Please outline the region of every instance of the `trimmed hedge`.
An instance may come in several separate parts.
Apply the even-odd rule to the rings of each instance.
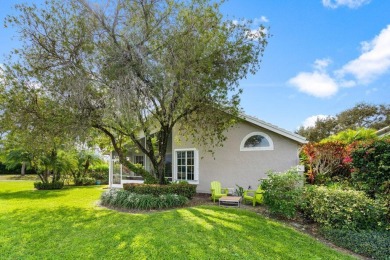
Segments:
[[[180,195],[174,194],[165,194],[157,196],[154,196],[150,194],[138,194],[130,192],[125,190],[116,189],[112,189],[103,193],[101,197],[101,201],[102,205],[130,209],[146,210],[155,209],[163,209],[168,208],[179,207],[185,205],[189,200],[185,197]]]
[[[35,182],[34,185],[35,188],[39,190],[47,190],[62,189],[64,185],[64,183],[62,182],[46,183],[39,182]]]
[[[356,231],[350,230],[328,229],[322,229],[321,232],[325,238],[331,241],[335,244],[344,248],[346,248],[356,253],[377,259],[390,259],[390,231],[374,231],[370,230]]]
[[[154,196],[158,196],[166,194],[175,194],[183,196],[189,199],[191,199],[196,193],[196,185],[185,183],[176,183],[164,185],[152,184],[139,184],[130,183],[126,184],[123,184],[123,189],[133,193],[140,194],[149,194]]]
[[[321,186],[313,186],[311,187],[307,187],[304,194],[304,202],[302,206],[304,213],[315,221],[323,225],[323,226],[338,229],[348,229],[352,230],[369,229],[376,229],[385,228],[386,222],[386,208],[377,201],[370,198],[362,191],[334,188],[329,188]]]

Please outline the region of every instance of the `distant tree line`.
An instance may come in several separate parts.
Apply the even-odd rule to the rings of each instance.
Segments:
[[[389,125],[390,125],[390,104],[373,105],[365,103],[358,103],[357,105],[340,113],[335,116],[331,116],[324,118],[318,118],[313,126],[306,127],[302,126],[296,131],[296,133],[305,137],[309,142],[318,142],[330,136],[349,129],[355,130],[359,128],[369,128],[378,130]]]

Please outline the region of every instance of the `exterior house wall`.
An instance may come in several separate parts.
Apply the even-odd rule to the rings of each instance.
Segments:
[[[210,182],[216,180],[221,182],[222,187],[231,188],[237,188],[237,185],[241,186],[246,190],[250,185],[252,189],[257,187],[261,178],[266,178],[266,172],[270,170],[277,171],[284,171],[299,164],[298,153],[299,143],[276,133],[245,121],[239,123],[226,133],[227,139],[224,143],[223,147],[215,148],[214,156],[197,145],[181,140],[178,143],[173,140],[172,147],[173,154],[176,149],[196,148],[199,156],[199,171],[197,192],[206,193],[210,193]],[[240,151],[240,147],[241,143],[246,136],[254,132],[260,132],[266,134],[272,139],[273,145],[273,150]],[[172,166],[175,167],[175,161]]]

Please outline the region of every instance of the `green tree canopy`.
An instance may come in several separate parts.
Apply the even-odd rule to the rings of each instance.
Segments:
[[[212,147],[221,144],[225,138],[223,132],[234,123],[240,109],[238,81],[248,74],[257,72],[268,37],[263,26],[253,30],[250,22],[244,21],[237,23],[223,19],[219,10],[221,2],[202,0],[181,1],[167,0],[121,0],[93,3],[83,0],[71,0],[67,1],[51,0],[42,7],[18,5],[19,15],[7,17],[7,23],[17,27],[24,47],[14,52],[20,59],[6,67],[6,74],[9,79],[8,91],[16,89],[20,82],[35,82],[38,88],[25,90],[29,93],[38,89],[57,107],[48,109],[54,113],[45,113],[47,120],[68,133],[82,133],[91,127],[97,129],[110,138],[113,147],[120,157],[120,161],[132,170],[141,174],[149,181],[157,180],[164,183],[165,157],[169,137],[176,126],[183,136],[191,137],[194,142]],[[154,167],[155,173],[151,174],[127,161],[122,140],[129,140],[148,156]],[[146,145],[139,140],[145,137]],[[200,124],[203,131],[199,135]]]
[[[314,142],[318,142],[325,138],[337,134],[342,131],[349,130],[357,130],[363,128],[369,128],[378,130],[386,126],[390,125],[390,104],[372,105],[364,103],[359,103],[352,108],[344,111],[338,114],[334,117],[320,118],[317,119],[314,126],[308,127],[300,127],[297,133],[307,138],[307,140]]]

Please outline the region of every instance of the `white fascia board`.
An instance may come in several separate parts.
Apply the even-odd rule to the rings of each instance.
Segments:
[[[387,126],[377,131],[376,134],[381,137],[382,136],[384,136],[390,133],[390,126]]]

